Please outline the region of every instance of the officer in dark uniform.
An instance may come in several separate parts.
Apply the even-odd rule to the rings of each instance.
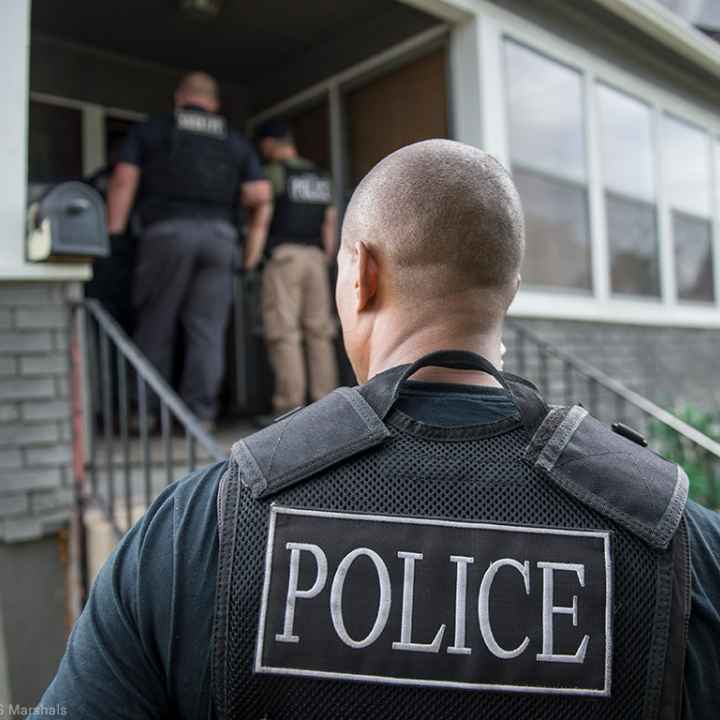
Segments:
[[[247,240],[251,245],[266,234],[270,209],[270,188],[251,145],[241,136],[229,130],[225,118],[217,114],[219,106],[217,82],[207,74],[194,72],[185,77],[176,89],[174,113],[155,117],[132,129],[113,174],[108,197],[108,223],[110,233],[123,233],[134,197],[139,188],[138,210],[144,229],[140,243],[134,287],[137,322],[135,341],[166,379],[171,380],[177,326],[183,325],[186,349],[180,393],[189,408],[210,428],[217,412],[217,396],[223,374],[225,329],[232,299],[232,270],[237,250],[237,206],[246,208],[249,214]]]
[[[97,299],[128,335],[132,335],[134,328],[134,309],[131,301],[137,238],[135,217],[131,211],[124,233],[110,235],[110,256],[105,258],[96,258],[93,263],[92,279],[85,284],[85,297]],[[121,135],[116,134],[109,139],[108,163],[83,180],[97,191],[106,202],[111,179],[125,140],[125,132]]]
[[[330,177],[311,162],[299,156],[289,125],[285,120],[278,118],[264,123],[258,130],[256,138],[266,163],[264,170],[273,187],[273,211],[267,247],[247,245],[246,267],[254,268],[265,250],[269,258],[263,274],[262,295],[262,311],[265,340],[274,375],[273,413],[280,415],[305,403],[308,393],[312,401],[318,400],[337,386],[338,378],[334,342],[336,323],[332,314],[328,267],[335,255],[336,235],[336,212],[332,202],[332,188]]]
[[[344,719],[363,718],[577,720],[715,719],[720,688],[720,528],[718,515],[687,500],[687,478],[681,469],[597,422],[581,407],[548,407],[530,382],[500,372],[503,316],[517,290],[523,246],[523,221],[518,197],[508,173],[487,154],[459,143],[435,140],[403,148],[382,161],[358,186],[343,225],[336,296],[348,354],[362,385],[337,391],[235,445],[231,458],[169,487],[127,535],[101,572],[41,707],[66,706],[69,717]]]

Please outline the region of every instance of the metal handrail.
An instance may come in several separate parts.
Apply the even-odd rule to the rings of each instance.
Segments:
[[[75,497],[83,595],[87,592],[90,576],[85,534],[85,512],[90,502],[100,511],[118,538],[134,523],[140,512],[154,501],[163,486],[170,485],[179,474],[196,470],[199,448],[209,462],[225,460],[226,453],[164,379],[133,343],[113,317],[96,300],[86,299],[70,304],[73,317],[70,345],[72,369],[73,425],[73,458]],[[173,422],[180,427],[185,439],[185,451],[174,439]],[[158,430],[162,453],[158,459],[151,438]]]
[[[221,460],[225,458],[226,454],[218,444],[200,424],[198,420],[151,363],[141,353],[128,337],[112,316],[107,312],[97,300],[91,299],[85,299],[75,304],[82,306],[92,314],[113,342],[115,346],[134,367],[137,372],[152,389],[156,392],[162,403],[168,407],[175,417],[214,459]]]
[[[576,372],[599,385],[647,414],[720,460],[720,443],[714,440],[674,415],[583,360],[571,354],[552,345],[528,328],[508,319],[507,323],[515,333],[522,335],[544,351],[547,355],[555,357],[571,366]]]

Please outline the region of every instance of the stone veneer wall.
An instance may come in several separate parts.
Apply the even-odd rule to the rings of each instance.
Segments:
[[[720,330],[687,328],[640,326],[603,323],[513,318],[504,338],[507,346],[506,369],[517,372],[518,366],[517,349],[512,328],[513,323],[526,327],[551,344],[582,359],[663,407],[672,410],[690,405],[715,413],[720,420]],[[562,401],[563,380],[559,363],[550,362],[551,400]],[[527,343],[527,376],[537,382],[539,364],[537,355],[532,344]],[[579,399],[584,400],[585,389],[578,385]]]
[[[69,312],[66,302],[80,292],[78,284],[32,283],[0,283],[0,541],[13,542],[39,538],[68,523],[72,501],[72,480],[71,476],[72,440],[71,436],[68,337]]]
[[[68,337],[70,315],[67,301],[80,295],[82,286],[74,282],[0,282],[0,568],[3,578],[0,588],[0,689],[0,703],[35,704],[55,671],[64,648],[69,601],[67,532],[72,514],[72,442]]]

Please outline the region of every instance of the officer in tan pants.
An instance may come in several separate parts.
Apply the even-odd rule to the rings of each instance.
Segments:
[[[268,234],[267,251],[270,257],[263,275],[262,308],[266,343],[275,378],[272,413],[279,415],[304,404],[308,395],[313,402],[337,387],[338,380],[334,341],[336,326],[331,307],[328,266],[335,253],[337,213],[332,205],[332,186],[330,177],[308,161],[299,156],[288,123],[278,118],[265,123],[257,133],[260,150],[266,162],[266,174],[273,187],[273,215]],[[246,246],[245,269],[255,268],[266,249],[258,243]]]

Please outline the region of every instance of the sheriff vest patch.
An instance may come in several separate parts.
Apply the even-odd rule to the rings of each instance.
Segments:
[[[221,138],[225,138],[227,134],[225,119],[223,117],[206,113],[179,110],[175,112],[177,129],[193,133],[197,133]]]
[[[612,568],[610,532],[515,526],[474,522],[308,510],[272,506],[268,535],[265,575],[255,661],[255,672],[399,684],[517,692],[609,696],[612,653]]]

